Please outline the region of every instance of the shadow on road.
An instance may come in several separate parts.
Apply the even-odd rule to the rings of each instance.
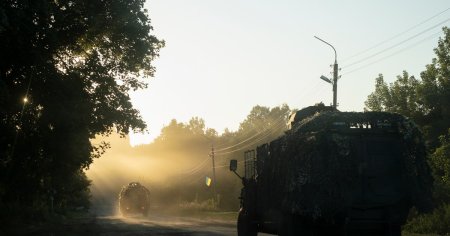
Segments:
[[[114,236],[122,235],[129,236],[152,235],[170,235],[203,236],[210,235],[215,236],[236,235],[236,227],[234,222],[173,216],[161,215],[151,215],[147,217],[141,217],[137,216],[126,218],[115,215],[113,216],[91,216],[68,220],[63,223],[55,224],[50,224],[33,227],[17,229],[13,229],[6,231],[6,235],[13,235],[54,236],[58,235],[75,236]]]

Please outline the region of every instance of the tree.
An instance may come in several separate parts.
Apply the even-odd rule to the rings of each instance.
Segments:
[[[432,59],[432,63],[426,66],[426,70],[421,73],[421,80],[418,80],[404,71],[402,76],[397,76],[397,80],[388,85],[385,83],[382,75],[376,78],[375,91],[369,95],[365,103],[367,110],[380,111],[396,112],[411,118],[420,126],[426,138],[430,148],[433,149],[439,145],[439,136],[444,135],[450,127],[450,95],[450,28],[443,27],[444,37],[439,39],[438,43],[438,47],[434,50],[437,57]]]
[[[422,113],[417,98],[418,94],[417,89],[419,82],[414,76],[409,76],[408,72],[404,71],[403,72],[402,76],[398,76],[396,81],[388,86],[384,81],[383,75],[381,73],[377,79],[376,77],[375,91],[369,95],[367,100],[365,103],[367,109],[375,111],[386,111],[399,113],[409,117],[418,118]]]
[[[195,135],[204,135],[205,133],[205,124],[204,120],[198,117],[193,117],[188,123],[188,127],[191,132]]]
[[[443,27],[444,37],[439,39],[437,48],[434,49],[436,56],[437,57],[432,59],[432,63],[426,66],[426,70],[421,73],[422,82],[420,84],[418,88],[419,94],[419,98],[424,107],[425,118],[423,122],[423,129],[426,135],[432,139],[433,139],[433,146],[436,147],[439,143],[439,138],[441,135],[445,135],[450,127],[450,45],[450,29],[447,27]]]
[[[435,194],[435,199],[441,204],[450,201],[450,128],[447,134],[440,136],[440,145],[432,154],[430,158],[431,159],[430,163],[436,177],[435,180],[436,189]]]
[[[264,131],[267,137],[259,141],[263,143],[282,135],[287,128],[287,122],[291,111],[286,103],[281,106],[272,108],[257,105],[253,107],[246,119],[240,123],[239,129],[238,131],[240,138],[245,139],[251,136],[257,135]],[[258,136],[263,136],[263,134]]]
[[[93,146],[89,141],[97,135],[107,135],[114,131],[124,135],[131,129],[142,130],[146,127],[137,110],[133,108],[128,94],[130,90],[145,88],[147,84],[141,78],[152,78],[155,68],[150,64],[158,55],[159,50],[165,43],[150,34],[152,29],[147,11],[143,9],[144,0],[129,0],[107,1],[95,0],[75,1],[65,0],[49,1],[45,0],[27,1],[5,0],[0,3],[0,89],[3,93],[0,97],[0,131],[3,136],[0,141],[0,205],[12,205],[11,201],[35,210],[37,205],[47,210],[50,198],[54,198],[57,209],[64,209],[70,206],[70,198],[87,190],[88,183],[82,170],[89,167],[93,158],[102,154],[107,145]]]
[[[392,107],[391,102],[392,104],[392,101],[388,85],[386,83],[382,74],[378,74],[380,75],[375,79],[375,91],[370,94],[365,102],[365,109],[371,110],[374,111],[384,111],[388,110]]]
[[[365,103],[367,110],[396,112],[409,117],[418,124],[426,139],[429,153],[429,163],[433,172],[434,182],[433,194],[436,207],[435,211],[431,214],[416,217],[406,225],[405,229],[418,233],[438,233],[440,234],[448,232],[448,226],[447,222],[450,217],[450,180],[450,104],[450,28],[443,27],[444,37],[439,39],[437,48],[434,49],[436,56],[421,74],[421,80],[417,80],[404,71],[402,76],[398,76],[396,81],[388,85],[384,81],[381,74],[376,80],[375,91],[369,95]]]

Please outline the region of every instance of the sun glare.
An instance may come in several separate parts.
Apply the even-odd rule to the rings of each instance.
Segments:
[[[129,136],[130,145],[133,147],[140,145],[147,144],[151,143],[153,141],[154,137],[153,137],[149,134],[135,133],[131,132],[130,131]]]

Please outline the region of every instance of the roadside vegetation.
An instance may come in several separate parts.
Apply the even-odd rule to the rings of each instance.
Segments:
[[[412,119],[420,128],[424,135],[428,150],[428,162],[434,177],[434,210],[424,215],[412,215],[404,228],[405,235],[412,233],[445,235],[450,233],[450,129],[450,28],[443,27],[444,36],[439,39],[438,45],[435,49],[436,58],[432,59],[430,64],[426,65],[424,70],[420,75],[420,79],[410,75],[405,71],[392,82],[388,84],[381,73],[375,81],[375,91],[369,95],[365,104],[367,110],[376,111],[383,111],[399,113]]]

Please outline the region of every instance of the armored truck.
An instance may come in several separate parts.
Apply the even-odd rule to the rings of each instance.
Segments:
[[[147,216],[150,205],[150,191],[145,187],[138,182],[132,182],[122,187],[121,191],[119,195],[119,207],[120,211],[123,216],[127,216],[135,214],[141,214]]]
[[[244,156],[244,176],[242,176],[241,207],[238,217],[238,236],[255,235],[260,232],[284,235],[401,235],[401,225],[405,223],[410,209],[414,206],[420,211],[428,211],[431,207],[431,194],[432,178],[426,160],[426,152],[420,131],[413,122],[402,115],[382,112],[339,112],[332,109],[317,109],[309,107],[296,113],[300,116],[291,118],[290,129],[277,139],[246,152]],[[231,160],[229,168],[237,174],[237,160]]]

